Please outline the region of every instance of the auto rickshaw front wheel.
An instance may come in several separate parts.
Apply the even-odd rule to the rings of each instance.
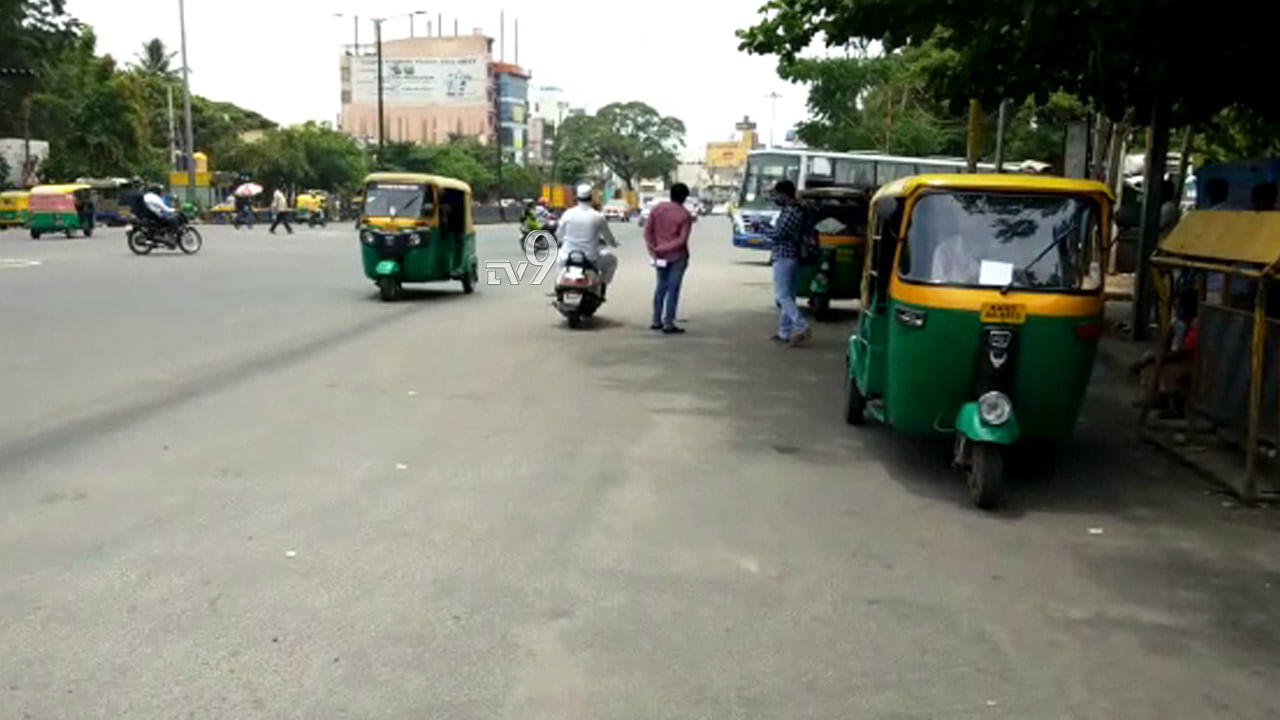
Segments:
[[[41,231],[33,229],[29,231],[31,239],[35,240],[39,240],[41,236]]]
[[[809,304],[813,312],[815,319],[822,321],[828,319],[830,307],[830,296],[825,294],[813,294],[810,298]]]
[[[1003,450],[1001,446],[988,443],[974,442],[966,442],[968,449],[968,457],[964,465],[965,477],[971,499],[978,508],[986,510],[994,509],[1001,502],[1005,482]]]
[[[401,293],[401,286],[396,278],[388,276],[382,276],[377,282],[380,298],[384,302],[392,302],[398,299]]]

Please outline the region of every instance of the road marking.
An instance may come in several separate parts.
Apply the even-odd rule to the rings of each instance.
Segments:
[[[41,265],[43,261],[37,260],[6,258],[0,258],[0,270],[12,268],[22,268],[35,267]]]

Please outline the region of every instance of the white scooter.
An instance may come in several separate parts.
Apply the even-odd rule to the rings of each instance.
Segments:
[[[591,317],[604,301],[604,287],[600,280],[599,269],[579,250],[574,250],[569,253],[564,267],[557,277],[555,288],[555,299],[552,304],[567,320],[571,329],[580,327],[584,319]]]

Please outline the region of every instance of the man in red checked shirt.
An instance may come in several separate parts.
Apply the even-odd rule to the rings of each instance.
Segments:
[[[689,259],[688,242],[694,218],[683,205],[689,195],[689,188],[684,183],[676,183],[671,188],[669,201],[662,202],[653,207],[645,224],[645,240],[657,278],[653,302],[653,311],[651,329],[668,334],[684,333],[684,329],[675,324],[676,312],[682,281]]]

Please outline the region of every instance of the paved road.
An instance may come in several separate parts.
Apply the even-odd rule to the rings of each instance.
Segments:
[[[385,306],[359,274],[352,234],[337,228],[278,237],[210,229],[200,256],[129,256],[118,230],[89,240],[31,242],[11,232],[0,240],[0,718],[509,718],[513,720],[749,718],[1273,718],[1280,715],[1280,554],[1266,513],[1225,508],[1196,481],[1131,440],[1131,414],[1112,373],[1100,371],[1078,441],[1052,473],[1025,462],[1009,508],[992,516],[971,509],[960,483],[944,469],[948,449],[840,423],[839,373],[850,314],[819,328],[815,347],[789,351],[767,343],[772,308],[760,256],[728,250],[723,219],[699,222],[685,302],[689,335],[666,338],[646,330],[649,280],[635,229],[622,229],[623,269],[594,330],[568,332],[536,287],[485,287],[470,297],[444,285]],[[516,259],[513,229],[483,227],[479,246],[484,259]]]

